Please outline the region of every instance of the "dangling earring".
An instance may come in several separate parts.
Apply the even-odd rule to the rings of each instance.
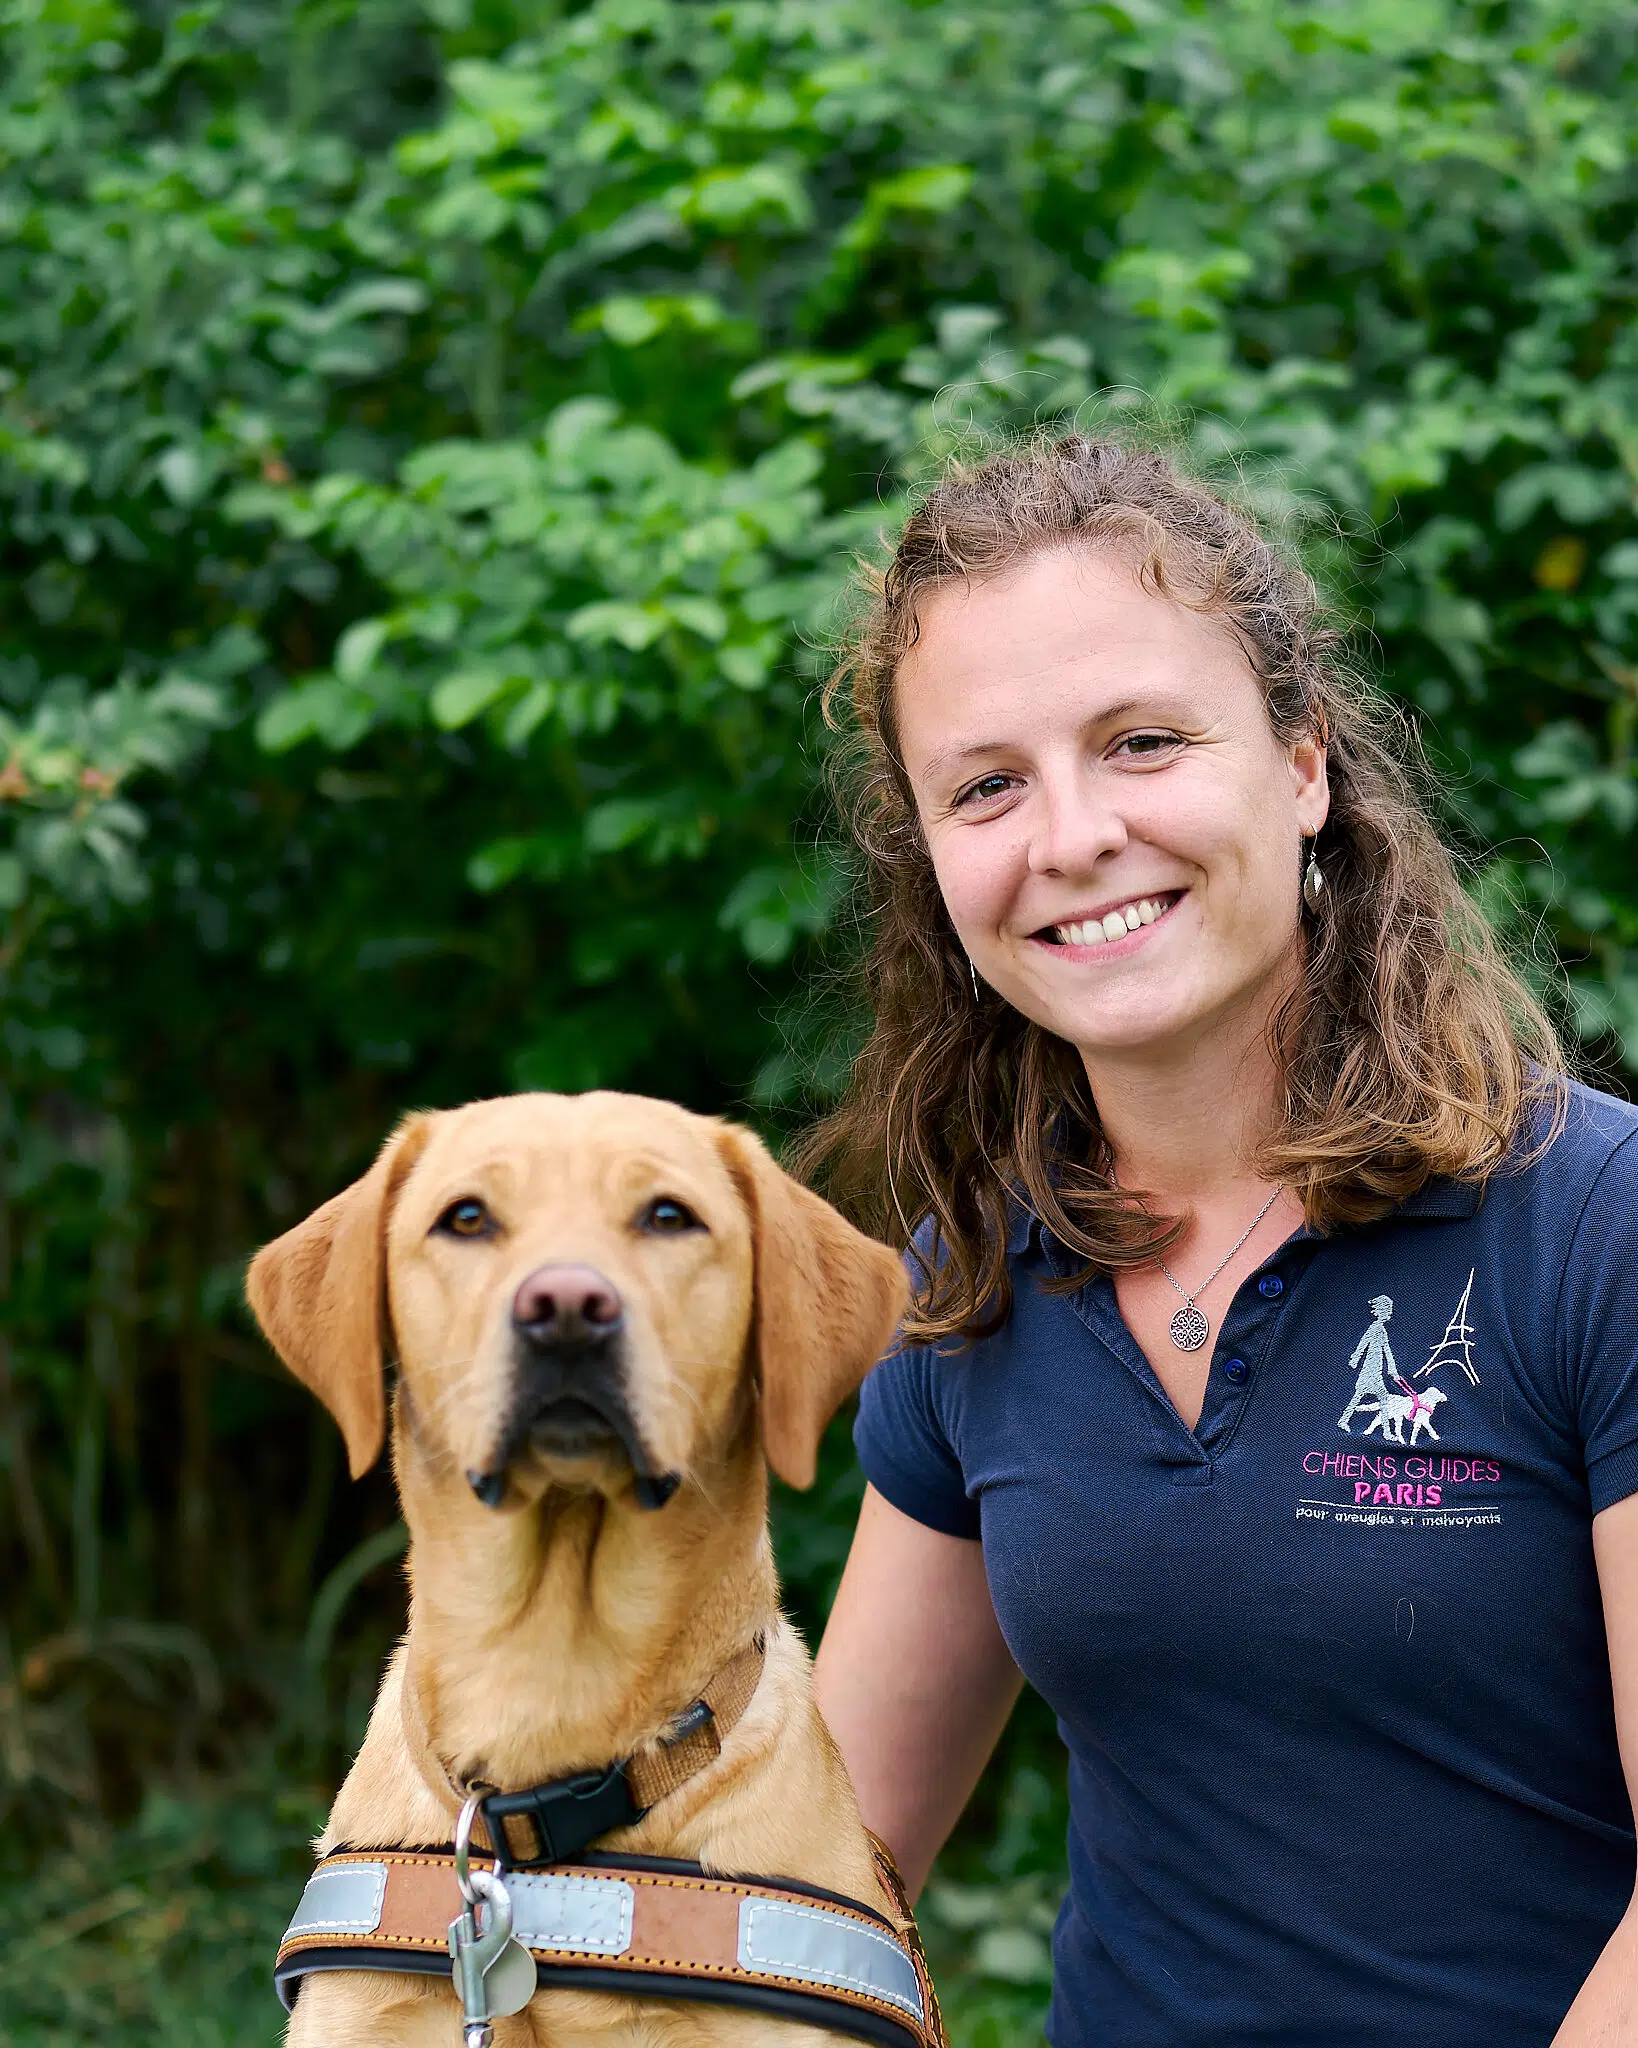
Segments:
[[[1326,887],[1325,879],[1317,862],[1312,839],[1309,844],[1309,856],[1302,882],[1302,895],[1304,903],[1311,914],[1318,915]]]
[[[975,967],[969,956],[969,972],[972,985],[973,998],[976,1006],[980,1000],[980,994]]]

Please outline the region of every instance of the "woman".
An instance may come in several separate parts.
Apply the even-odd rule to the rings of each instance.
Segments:
[[[955,472],[913,515],[840,675],[858,744],[851,812],[874,892],[873,1035],[806,1163],[861,1221],[909,1241],[919,1296],[900,1349],[867,1381],[856,1438],[870,1488],[818,1665],[821,1699],[873,1826],[919,1885],[1028,1677],[1056,1711],[1070,1758],[1070,1889],[1055,1935],[1054,2048],[1240,2043],[1440,2048],[1638,2042],[1638,1943],[1631,1808],[1617,1741],[1638,1765],[1638,1114],[1561,1079],[1551,1029],[1487,938],[1301,575],[1238,513],[1156,456],[1071,437]]]

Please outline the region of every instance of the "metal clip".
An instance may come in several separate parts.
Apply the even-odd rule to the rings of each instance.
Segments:
[[[497,1873],[470,1869],[470,1831],[481,1801],[474,1795],[465,1801],[457,1825],[454,1847],[455,1873],[463,1901],[463,1911],[449,1924],[448,1935],[454,1989],[463,2006],[463,2048],[493,2048],[493,2018],[507,2016],[522,2009],[534,1995],[536,1976],[533,1959],[512,1937],[513,1907],[506,1885]],[[480,1904],[487,1908],[481,1931],[477,1919]]]

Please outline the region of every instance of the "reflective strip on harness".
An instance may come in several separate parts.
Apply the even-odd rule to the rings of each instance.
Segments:
[[[892,1935],[844,1920],[819,1906],[784,1900],[746,1898],[740,1905],[739,1960],[747,1970],[763,1970],[829,1989],[861,1990],[899,2009],[920,2024],[924,2017],[922,1996],[912,1959]]]
[[[620,1956],[631,1948],[636,1894],[629,1882],[615,1878],[570,1876],[541,1873],[509,1873],[505,1880],[514,1908],[514,1937],[531,1950],[564,1951],[600,1956]]]
[[[824,2026],[891,2048],[941,2048],[943,2028],[913,1933],[906,1939],[876,1910],[777,1879],[719,1879],[686,1862],[608,1857],[584,1866],[506,1873],[516,1936],[535,1959],[540,1987],[567,1984],[755,2009]],[[280,1947],[275,1979],[286,2006],[293,2006],[301,1979],[312,1972],[345,1969],[448,1976],[447,1926],[461,1908],[449,1851],[336,1852],[311,1877]]]
[[[388,1873],[385,1863],[339,1863],[320,1867],[309,1880],[284,1938],[285,1945],[299,1938],[330,1934],[373,1934],[380,1924]]]

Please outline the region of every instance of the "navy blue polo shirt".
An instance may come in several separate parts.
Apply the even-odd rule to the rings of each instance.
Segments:
[[[1069,1892],[1054,1935],[1053,2047],[1545,2048],[1634,1891],[1634,1826],[1617,1750],[1590,1519],[1638,1483],[1638,1111],[1605,1095],[1573,1089],[1566,1131],[1540,1156],[1475,1186],[1437,1181],[1375,1225],[1291,1238],[1241,1285],[1217,1330],[1202,1417],[1186,1429],[1124,1324],[1107,1277],[1054,1297],[1035,1283],[1078,1265],[1035,1219],[1022,1219],[1009,1246],[1015,1307],[997,1336],[965,1347],[904,1347],[866,1381],[855,1438],[866,1474],[888,1501],[929,1527],[981,1542],[996,1614],[1019,1667],[1056,1712],[1070,1760]]]

